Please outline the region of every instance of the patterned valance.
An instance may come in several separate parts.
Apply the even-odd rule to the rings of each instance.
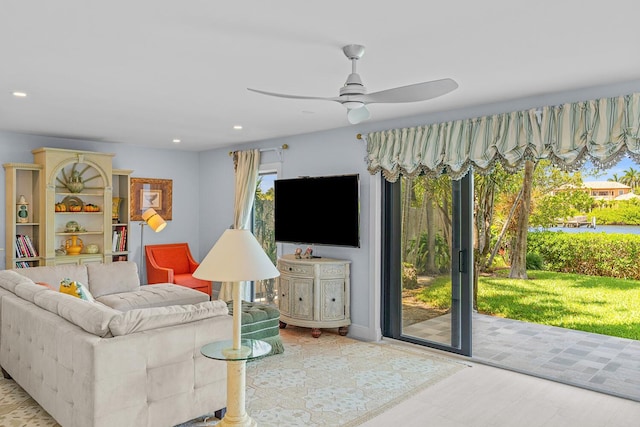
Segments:
[[[614,165],[626,154],[640,162],[640,93],[623,96],[573,103],[488,116],[416,127],[373,132],[366,135],[368,171],[372,174],[382,171],[384,178],[394,183],[400,175],[413,176],[421,174],[435,177],[446,173],[453,179],[461,179],[473,165],[474,171],[486,174],[492,170],[496,162],[500,161],[505,169],[514,172],[521,168],[526,160],[548,159],[559,168],[569,171],[578,170],[588,158],[596,167],[605,168]]]

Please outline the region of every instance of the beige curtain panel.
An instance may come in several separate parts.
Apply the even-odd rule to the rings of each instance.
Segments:
[[[579,169],[588,158],[599,168],[606,168],[616,164],[625,154],[640,162],[640,94],[632,94],[619,97],[600,99],[482,117],[416,127],[373,132],[366,135],[368,171],[372,174],[381,172],[388,181],[395,182],[401,174],[410,177],[422,174],[435,177],[445,173],[453,179],[459,179],[466,175],[473,165],[474,171],[486,174],[492,170],[496,162],[501,162],[505,169],[514,172],[521,168],[526,160],[548,159],[559,168],[570,171]]]
[[[251,225],[250,222],[259,172],[260,158],[260,152],[257,148],[253,150],[239,151],[233,153],[235,177],[234,225],[234,229],[249,229]],[[228,301],[232,300],[233,286],[232,282],[223,282],[218,297],[221,300]],[[242,294],[242,299],[249,301],[251,300],[250,290],[248,286],[242,286],[241,290]]]

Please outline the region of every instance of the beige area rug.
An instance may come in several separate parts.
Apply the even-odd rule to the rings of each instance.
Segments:
[[[415,393],[469,366],[456,361],[399,345],[362,342],[341,336],[331,330],[324,331],[318,339],[311,337],[310,329],[287,326],[281,333],[285,348],[285,353],[249,363],[247,367],[247,412],[262,426],[356,426],[379,414]]]
[[[59,426],[53,418],[45,411],[19,386],[14,381],[4,379],[0,374],[0,426],[5,427],[30,427]]]
[[[462,362],[401,345],[362,342],[338,335],[336,331],[324,330],[318,340],[312,337],[309,329],[289,326],[280,331],[285,348],[284,353],[249,362],[247,366],[247,411],[261,427],[310,426],[356,426],[374,417],[415,393],[469,366]],[[12,381],[0,379],[0,426],[15,427],[30,426],[59,426],[56,422],[43,410],[18,386]],[[180,425],[180,427],[214,426],[218,421],[211,417],[203,417]]]

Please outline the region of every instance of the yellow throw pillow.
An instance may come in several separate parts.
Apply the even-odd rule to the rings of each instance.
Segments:
[[[80,282],[74,281],[68,278],[64,278],[60,283],[60,292],[91,302],[95,302],[94,298],[89,291],[86,286],[82,285]]]

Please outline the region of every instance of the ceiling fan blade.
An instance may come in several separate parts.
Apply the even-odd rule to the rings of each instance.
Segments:
[[[405,86],[362,95],[362,99],[366,104],[373,103],[397,103],[422,101],[434,98],[450,92],[456,89],[458,85],[454,80],[448,78]]]
[[[286,98],[295,99],[301,99],[322,100],[335,101],[339,101],[339,98],[335,97],[323,97],[303,96],[284,94],[270,92],[248,88],[246,88],[250,91],[270,96]]]
[[[348,120],[351,124],[357,124],[370,118],[371,114],[364,104],[361,108],[353,109],[348,110],[347,116]]]

